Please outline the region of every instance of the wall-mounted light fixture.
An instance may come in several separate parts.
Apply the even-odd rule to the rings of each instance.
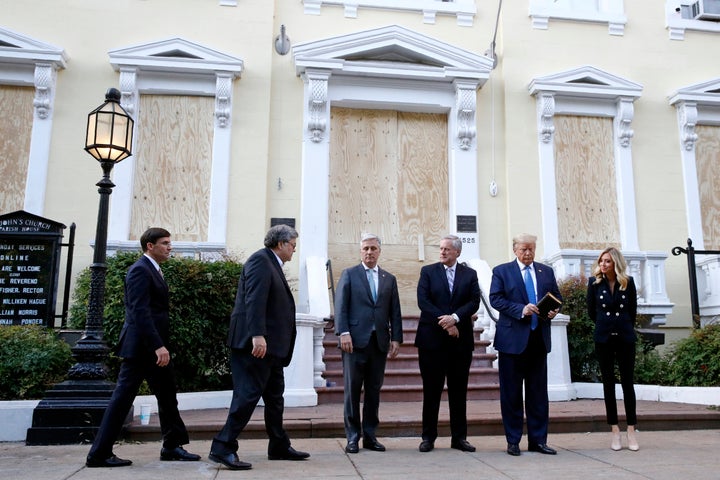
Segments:
[[[283,23],[280,28],[280,34],[275,37],[274,43],[274,47],[277,53],[281,55],[286,55],[290,51],[291,45],[289,37],[286,34],[285,26]]]

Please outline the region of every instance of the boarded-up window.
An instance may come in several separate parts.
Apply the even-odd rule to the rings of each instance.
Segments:
[[[210,97],[154,95],[142,95],[140,101],[137,148],[135,166],[130,239],[137,239],[150,226],[166,227],[177,241],[207,241],[209,217],[209,205],[212,152],[214,99]]]
[[[2,184],[0,191],[0,213],[6,213],[19,210],[24,207],[24,202],[33,118],[33,108],[34,88],[28,87],[0,85],[0,177]]]
[[[714,126],[697,126],[696,131],[698,138],[696,145],[696,159],[697,179],[699,191],[704,248],[712,250],[720,249],[720,191],[720,127]]]
[[[613,130],[612,119],[598,117],[557,115],[555,119],[555,164],[556,194],[558,213],[558,234],[560,247],[564,249],[602,249],[609,246],[621,247],[620,237],[613,144]]]
[[[424,263],[418,261],[420,237],[422,240],[424,256],[431,262],[437,261],[439,240],[448,233],[448,208],[447,115],[415,113],[380,110],[350,109],[333,107],[331,113],[328,253],[337,279],[341,270],[360,261],[359,241],[363,232],[380,235],[382,242],[381,266],[397,277],[403,314],[417,314],[416,289],[420,269]]]

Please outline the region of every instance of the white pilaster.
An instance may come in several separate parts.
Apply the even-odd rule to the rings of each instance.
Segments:
[[[633,98],[623,98],[618,99],[617,106],[617,113],[614,118],[615,141],[614,145],[617,200],[621,241],[623,250],[638,251],[639,247],[637,232],[637,223],[635,203],[635,187],[633,176],[631,141],[634,134],[631,125],[634,115]]]
[[[567,335],[567,326],[570,320],[569,316],[562,314],[558,314],[551,322],[551,335],[552,349],[547,358],[548,384],[548,397],[550,401],[565,401],[577,399],[577,392],[571,381],[571,376]]]

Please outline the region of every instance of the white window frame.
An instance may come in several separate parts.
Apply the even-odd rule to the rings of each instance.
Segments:
[[[488,79],[493,67],[493,60],[397,25],[386,27],[296,44],[293,53],[296,72],[304,82],[302,153],[301,213],[300,224],[303,230],[303,247],[300,252],[299,310],[323,318],[330,314],[325,266],[328,256],[328,233],[330,145],[331,109],[333,105],[355,108],[370,108],[448,114],[449,229],[454,230],[457,215],[478,216],[476,112],[477,108],[477,91]],[[463,258],[471,262],[479,259],[478,233],[462,233],[467,242],[463,249]],[[403,58],[399,61],[379,60],[378,56],[385,58]]]
[[[114,69],[120,73],[121,104],[134,118],[138,117],[139,94],[143,93],[172,95],[211,96],[215,98],[214,126],[210,190],[208,237],[206,242],[188,242],[184,245],[174,242],[174,247],[192,250],[198,245],[204,245],[207,251],[224,250],[226,242],[231,147],[232,99],[232,82],[242,74],[243,60],[179,38],[173,38],[152,43],[113,50],[109,52],[110,62]],[[108,249],[123,249],[128,245],[136,246],[136,242],[129,242],[135,157],[132,156],[115,167],[114,176],[116,185],[111,206],[108,239]]]
[[[697,171],[696,149],[697,135],[695,131],[697,125],[720,126],[720,77],[708,81],[688,86],[677,90],[669,98],[669,104],[675,107],[677,112],[679,143],[681,155],[688,227],[688,236],[692,241],[693,247],[698,250],[706,249],[702,226],[702,218]],[[699,293],[701,325],[711,322],[720,315],[720,264],[716,255],[702,255],[697,258],[696,267],[697,289]]]
[[[23,210],[43,217],[47,179],[55,95],[57,84],[57,71],[66,68],[68,57],[64,49],[51,45],[4,28],[0,28],[0,40],[3,44],[0,48],[0,85],[32,86],[35,90],[33,104],[34,108]]]
[[[687,19],[683,19],[679,10],[681,4],[689,4],[690,0],[666,0],[665,10],[666,22],[666,27],[669,32],[669,39],[683,41],[684,40],[686,30],[700,31],[705,32],[720,32],[720,22],[716,22],[703,20]]]
[[[615,76],[591,66],[585,66],[573,70],[533,79],[529,86],[529,93],[536,97],[538,121],[538,143],[543,226],[543,233],[546,255],[560,251],[556,197],[554,137],[554,116],[560,114],[569,115],[609,117],[613,119],[613,140],[621,241],[623,250],[639,250],[638,242],[632,162],[631,141],[634,133],[631,127],[634,112],[633,103],[642,93],[642,86],[625,79]]]
[[[705,125],[720,126],[720,81],[720,77],[712,80],[679,89],[670,96],[669,103],[676,108],[677,113],[680,147],[685,187],[686,204],[688,223],[688,235],[692,239],[694,248],[704,249],[700,199],[697,178],[696,149],[697,135],[694,128],[698,125]]]
[[[612,35],[623,36],[627,18],[624,12],[624,0],[530,0],[529,15],[532,20],[532,28],[537,29],[547,30],[549,26],[549,20],[554,19],[608,24],[608,33]]]
[[[458,26],[472,26],[477,10],[474,0],[454,0],[450,1],[434,0],[303,0],[305,14],[320,15],[322,6],[340,6],[344,8],[344,14],[346,18],[357,18],[359,8],[390,10],[400,10],[423,13],[423,23],[430,24],[435,24],[437,14],[456,16]]]

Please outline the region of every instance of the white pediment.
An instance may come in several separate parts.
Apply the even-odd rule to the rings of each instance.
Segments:
[[[584,66],[575,69],[546,76],[533,78],[528,88],[532,95],[542,92],[552,93],[557,95],[576,96],[599,98],[612,98],[625,97],[638,98],[642,91],[642,86],[623,78],[609,73],[592,66]]]
[[[114,69],[118,70],[122,67],[134,67],[144,70],[204,73],[212,73],[220,71],[233,73],[239,75],[243,69],[243,61],[238,58],[181,38],[171,38],[165,40],[113,50],[109,52],[110,61]]]
[[[717,78],[712,80],[692,85],[679,89],[670,96],[669,103],[672,105],[682,101],[691,101],[706,105],[720,105],[720,79]]]
[[[26,36],[10,30],[0,27],[0,62],[24,63],[28,64],[47,63],[51,63],[57,69],[65,68],[68,57],[64,49]]]
[[[299,76],[308,69],[330,70],[332,74],[369,76],[374,77],[408,77],[433,79],[458,78],[487,79],[493,67],[493,60],[397,25],[390,26],[308,42],[296,44],[293,49],[296,72]]]

